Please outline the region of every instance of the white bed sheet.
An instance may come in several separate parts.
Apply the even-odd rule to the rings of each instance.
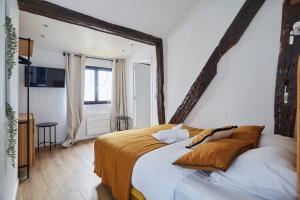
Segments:
[[[191,174],[186,177],[179,182],[175,191],[174,200],[262,200],[261,198],[255,197],[233,188],[227,188],[216,185],[210,182],[209,175],[202,171],[198,171]]]
[[[144,155],[138,159],[133,169],[131,184],[144,195],[147,200],[203,200],[241,200],[239,199],[248,200],[257,200],[257,198],[243,194],[241,192],[219,187],[209,182],[209,178],[208,173],[201,172],[191,169],[184,168],[171,164],[181,156],[191,150],[184,147],[193,139],[192,138],[157,149]]]
[[[186,140],[178,142],[174,144],[168,145],[150,152],[144,155],[138,159],[133,169],[132,179],[131,181],[133,186],[138,190],[143,193],[147,200],[174,200],[174,193],[177,187],[177,183],[183,178],[195,172],[197,170],[187,169],[171,164],[175,161],[182,155],[191,150],[184,148],[191,140],[191,138]]]

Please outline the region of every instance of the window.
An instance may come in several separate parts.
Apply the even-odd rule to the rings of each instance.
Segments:
[[[97,67],[86,66],[85,73],[85,86],[84,103],[87,104],[107,104],[111,103],[112,85],[112,70],[111,68],[107,68]]]

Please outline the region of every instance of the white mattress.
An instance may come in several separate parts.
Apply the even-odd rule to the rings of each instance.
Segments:
[[[240,192],[214,185],[209,182],[209,174],[202,172],[198,172],[194,170],[181,167],[171,164],[181,156],[191,150],[184,148],[193,139],[191,138],[186,140],[160,148],[146,154],[139,158],[134,167],[132,177],[132,185],[138,190],[143,193],[147,200],[196,200],[238,200],[242,199],[244,200],[257,199],[254,197],[248,196]]]

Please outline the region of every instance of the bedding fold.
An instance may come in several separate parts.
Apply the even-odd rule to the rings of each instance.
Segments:
[[[189,138],[189,134],[188,130],[184,129],[175,128],[175,130],[174,127],[171,129],[158,131],[157,133],[152,134],[153,137],[161,142],[169,144],[183,140]]]
[[[125,200],[129,199],[131,183],[131,179],[133,168],[138,158],[147,153],[156,149],[168,145],[161,142],[152,137],[152,134],[162,130],[170,129],[175,126],[171,124],[165,124],[147,128],[116,132],[104,135],[96,139],[94,144],[95,166],[95,173],[102,179],[102,183],[110,187],[114,198],[120,200]],[[197,129],[186,126],[182,126],[189,131],[189,136],[192,137],[199,133],[203,129]]]

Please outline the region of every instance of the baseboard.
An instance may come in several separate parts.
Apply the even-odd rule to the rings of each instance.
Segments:
[[[16,182],[16,183],[13,196],[13,200],[16,200],[17,196],[18,189],[19,185],[19,177]]]
[[[102,135],[103,134],[98,134],[100,135],[95,135],[89,136],[85,135],[87,136],[81,136],[78,140],[78,141],[90,139],[96,138]],[[56,141],[56,144],[61,144],[65,141]],[[42,148],[45,146],[42,144],[40,144],[40,148]],[[39,147],[37,145],[37,142],[34,146],[35,148]],[[46,143],[45,147],[46,145],[46,147],[49,146],[49,142],[48,144]]]
[[[56,144],[61,144],[65,141],[56,141]],[[37,143],[35,143],[34,148],[35,148],[39,147],[37,145]],[[44,145],[42,144],[40,144],[40,148],[44,147]],[[45,146],[49,146],[49,142],[48,144],[47,142]],[[52,146],[54,145],[53,143]]]
[[[107,134],[105,133],[101,133],[103,134],[89,135],[84,135],[79,137],[78,140],[78,141],[90,139],[96,138],[104,134]],[[56,144],[61,144],[65,141],[56,141]],[[35,143],[34,147],[37,148],[37,143]],[[40,144],[41,149],[44,145],[42,144]],[[49,142],[47,145],[47,142],[45,146],[49,146]]]
[[[81,136],[78,140],[78,141],[90,139],[96,138],[104,134],[100,134],[98,135],[91,135],[87,136],[89,135],[83,136]]]

